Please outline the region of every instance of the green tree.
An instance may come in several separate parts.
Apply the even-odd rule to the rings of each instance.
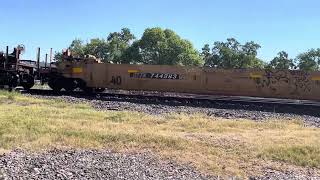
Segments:
[[[282,51],[278,53],[278,56],[277,56],[271,60],[267,67],[267,68],[276,69],[295,69],[295,65],[294,64],[293,59],[291,59],[288,57],[288,53],[284,52],[286,51]]]
[[[304,53],[298,55],[296,59],[298,66],[299,69],[301,70],[310,71],[314,71],[319,70],[320,60],[320,48],[316,49],[312,49]]]
[[[132,42],[135,38],[128,28],[124,28],[119,32],[114,32],[109,34],[106,40],[104,39],[97,38],[91,39],[89,43],[85,44],[84,44],[82,40],[78,39],[73,40],[69,47],[72,53],[75,57],[84,57],[85,55],[89,55],[89,54],[101,59],[105,62],[112,63],[129,63],[124,57],[125,53],[130,46]]]
[[[54,61],[58,61],[56,62],[62,61],[62,53],[60,52],[55,52],[54,57]]]
[[[124,28],[120,31],[122,32],[114,32],[109,34],[107,38],[108,54],[108,58],[107,56],[108,61],[119,64],[128,62],[125,58],[125,53],[130,46],[135,37],[130,31],[130,29],[126,28]]]
[[[202,60],[198,52],[194,48],[192,44],[187,40],[183,39],[174,32],[174,31],[167,29],[164,30],[160,28],[149,28],[144,31],[142,38],[134,43],[132,45],[128,50],[126,57],[133,63],[151,64],[166,65],[202,65]]]
[[[221,42],[219,41],[215,42],[210,55],[207,54],[205,60],[205,66],[210,67],[222,68],[226,69],[239,68],[264,68],[264,62],[257,57],[257,51],[262,46],[252,41],[248,42],[243,45],[240,44],[237,40],[233,38],[229,38],[226,42]],[[203,53],[207,53],[208,45],[203,48]]]
[[[209,44],[205,44],[203,48],[202,49],[201,54],[200,54],[204,61],[205,62],[207,62],[210,57],[211,59],[210,46]]]
[[[78,39],[74,39],[76,40],[73,40],[69,47],[69,48],[74,56],[77,57],[84,57],[85,53],[84,55],[84,49],[85,45],[84,47],[82,40]]]
[[[100,59],[105,62],[109,62],[108,57],[108,43],[104,39],[94,38],[96,39],[91,39],[89,43],[88,43],[84,46],[83,51],[85,55],[92,55]]]

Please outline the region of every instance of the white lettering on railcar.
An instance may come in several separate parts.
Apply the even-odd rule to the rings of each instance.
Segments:
[[[129,73],[130,77],[133,78],[139,78],[143,79],[141,78],[154,79],[165,79],[178,80],[183,79],[181,75],[180,74],[170,73],[143,73],[137,72],[136,72]]]

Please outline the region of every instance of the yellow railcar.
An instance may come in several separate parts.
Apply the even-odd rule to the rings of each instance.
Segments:
[[[269,98],[300,99],[309,100],[320,100],[320,72],[308,72],[292,70],[270,70],[248,69],[236,69],[228,70],[208,68],[156,65],[139,65],[111,64],[101,63],[93,59],[85,60],[75,60],[63,61],[57,65],[57,73],[49,81],[49,86],[56,90],[60,90],[63,88],[70,91],[78,87],[84,90],[95,90],[99,91],[105,88],[112,89],[135,90],[185,93],[215,95],[240,96],[247,96]]]

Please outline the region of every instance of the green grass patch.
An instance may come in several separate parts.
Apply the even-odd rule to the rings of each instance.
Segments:
[[[222,175],[245,175],[259,173],[259,161],[262,167],[265,162],[280,161],[288,165],[293,165],[303,167],[307,166],[320,168],[320,129],[304,127],[301,120],[275,119],[260,123],[244,119],[230,120],[198,114],[189,115],[183,114],[171,114],[160,116],[155,116],[142,113],[126,111],[119,112],[113,111],[97,111],[88,104],[70,104],[60,100],[35,99],[12,92],[0,91],[0,150],[5,151],[15,148],[23,148],[29,150],[39,150],[54,147],[101,148],[110,148],[118,150],[137,149],[147,149],[159,154],[164,157],[172,158],[179,161],[192,164],[202,170]]]
[[[320,168],[320,145],[318,146],[313,146],[305,145],[303,146],[296,146],[282,147],[284,146],[276,147],[272,147],[268,149],[264,152],[262,156],[278,161],[288,162],[301,166],[306,166]]]

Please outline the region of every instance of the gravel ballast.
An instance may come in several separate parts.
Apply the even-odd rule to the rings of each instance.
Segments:
[[[135,180],[150,179],[214,179],[216,178],[204,175],[187,165],[183,165],[170,161],[164,161],[152,156],[148,152],[140,153],[118,153],[110,151],[86,150],[61,150],[56,149],[45,152],[37,153],[27,153],[20,150],[16,150],[4,155],[0,159],[0,179],[67,179],[131,179]]]
[[[141,180],[148,179],[174,180],[189,180],[222,179],[240,179],[236,177],[222,177],[206,175],[196,170],[189,165],[182,165],[172,161],[166,160],[162,160],[148,152],[140,152],[120,153],[104,150],[76,150],[72,149],[64,150],[54,149],[44,152],[30,153],[20,150],[15,150],[9,153],[0,156],[0,179],[44,179],[48,180],[55,179],[120,179]],[[306,179],[315,180],[320,179],[320,177],[307,172],[297,171],[290,171],[282,172],[270,169],[267,169],[263,176],[249,177],[246,179],[262,179],[260,180],[275,179],[297,180]]]

